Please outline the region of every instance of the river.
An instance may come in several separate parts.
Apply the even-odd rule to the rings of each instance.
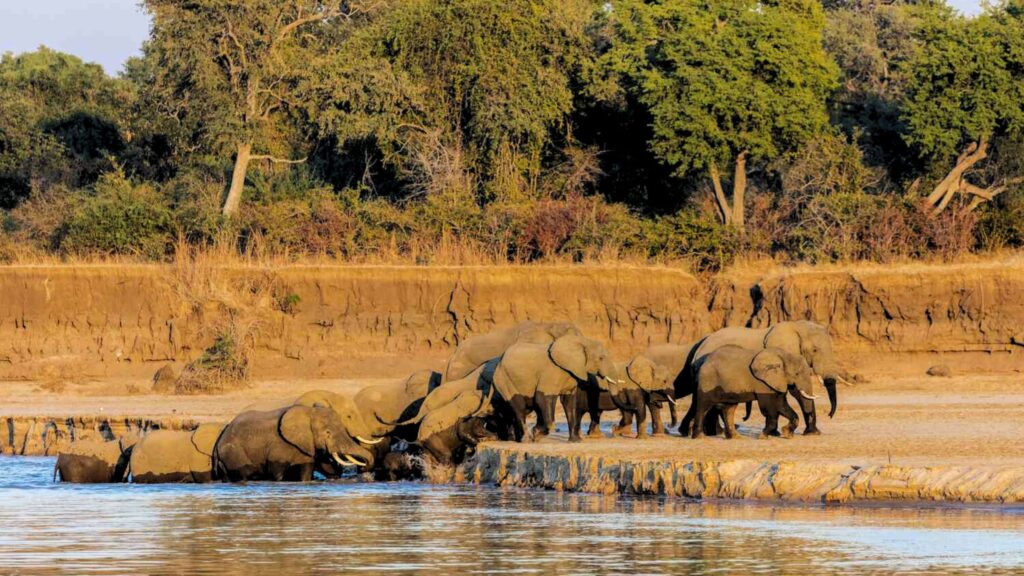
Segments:
[[[758,574],[882,572],[1024,572],[1024,510],[1017,508],[820,507],[698,502],[410,483],[378,484],[342,483],[169,486],[114,485],[82,486],[51,483],[53,458],[0,458],[0,573],[218,573],[271,574],[349,571],[403,573],[621,573],[668,574],[716,572]]]

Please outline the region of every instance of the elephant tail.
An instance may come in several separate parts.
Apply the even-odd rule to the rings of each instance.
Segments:
[[[743,418],[743,422],[748,421],[751,416],[752,410],[752,401],[747,401],[745,405],[745,415]]]
[[[52,482],[56,483],[57,481],[58,476],[59,472],[59,463],[60,461],[59,456],[57,461],[54,465]]]

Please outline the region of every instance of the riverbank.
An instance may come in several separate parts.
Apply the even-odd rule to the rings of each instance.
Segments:
[[[1019,449],[1024,433],[1024,378],[1014,372],[934,378],[922,375],[896,378],[884,376],[883,367],[863,366],[867,382],[840,389],[840,408],[834,420],[822,419],[823,436],[762,440],[756,438],[762,423],[756,412],[749,422],[740,424],[741,439],[709,438],[695,441],[672,436],[639,441],[629,438],[587,439],[578,445],[565,442],[564,431],[536,444],[493,443],[482,446],[476,459],[455,472],[448,471],[432,479],[575,492],[667,495],[690,498],[814,502],[875,502],[890,501],[1011,504],[1024,502],[1024,450]],[[249,389],[224,395],[191,397],[110,394],[121,386],[110,384],[69,388],[59,395],[43,395],[30,383],[8,383],[0,388],[0,427],[9,433],[0,436],[3,454],[54,454],[73,437],[115,436],[154,427],[179,428],[201,422],[227,420],[246,407],[279,401],[319,387],[348,393],[378,380],[306,380],[302,381],[259,381]]]

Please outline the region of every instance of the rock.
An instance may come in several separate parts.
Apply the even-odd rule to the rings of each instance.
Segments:
[[[928,376],[937,377],[948,378],[952,376],[952,371],[949,365],[941,364],[930,367],[927,371]]]
[[[152,392],[159,394],[174,394],[177,377],[171,364],[167,364],[158,370],[154,375],[152,382]]]

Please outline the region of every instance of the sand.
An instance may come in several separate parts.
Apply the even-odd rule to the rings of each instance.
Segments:
[[[867,371],[869,382],[839,389],[841,407],[832,421],[823,414],[819,415],[822,436],[757,440],[762,422],[756,410],[750,422],[739,424],[743,439],[713,438],[694,440],[673,436],[643,440],[628,438],[587,439],[581,444],[569,444],[558,434],[537,444],[512,445],[505,448],[547,455],[604,455],[620,458],[674,460],[785,460],[856,465],[889,464],[904,466],[1024,466],[1024,375],[1009,373],[939,378],[924,376],[888,378]],[[0,417],[56,417],[101,416],[155,419],[190,418],[200,422],[227,420],[245,407],[267,405],[294,397],[307,390],[322,389],[349,392],[383,380],[348,380],[258,381],[248,389],[217,396],[188,396],[130,395],[123,392],[132,382],[98,382],[68,386],[59,394],[44,392],[36,382],[0,382]],[[617,420],[617,413],[605,413],[605,421]]]

